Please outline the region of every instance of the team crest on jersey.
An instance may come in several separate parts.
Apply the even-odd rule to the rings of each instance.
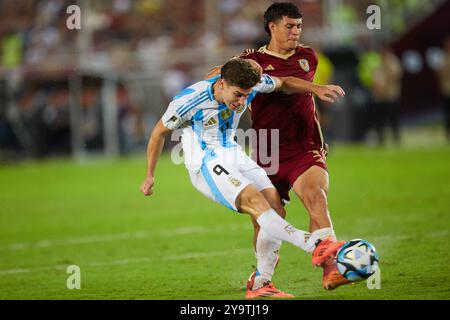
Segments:
[[[299,59],[301,60],[298,60],[300,66],[305,72],[309,72],[310,70],[310,68],[308,60],[304,59]]]
[[[229,110],[228,108],[224,110],[220,113],[220,115],[223,120],[228,120],[226,119],[230,118],[231,114],[231,110]]]
[[[245,110],[245,106],[243,105],[239,107],[236,109],[236,111],[239,115],[241,113]]]

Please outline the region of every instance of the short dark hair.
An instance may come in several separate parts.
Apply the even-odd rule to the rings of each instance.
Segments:
[[[297,19],[302,18],[302,14],[299,9],[295,4],[288,2],[282,2],[278,3],[274,3],[270,5],[264,14],[264,29],[270,36],[271,34],[269,27],[269,22],[276,22],[286,16],[289,18]]]
[[[222,66],[221,71],[221,77],[229,84],[240,88],[246,90],[251,88],[255,86],[260,80],[261,76],[259,71],[254,68],[250,62],[244,59],[240,58],[235,58],[230,60]]]

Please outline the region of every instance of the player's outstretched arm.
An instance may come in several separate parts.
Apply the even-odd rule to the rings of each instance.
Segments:
[[[153,193],[152,189],[154,184],[154,177],[155,169],[163,148],[165,140],[166,135],[172,131],[164,126],[161,119],[155,126],[150,136],[147,148],[147,174],[145,179],[141,186],[140,190],[144,195],[148,196]]]
[[[334,85],[318,85],[305,80],[294,77],[273,77],[277,80],[277,85],[275,91],[281,91],[287,94],[302,93],[311,93],[315,95],[320,99],[327,102],[333,102],[339,97],[345,96],[345,92],[340,86]]]

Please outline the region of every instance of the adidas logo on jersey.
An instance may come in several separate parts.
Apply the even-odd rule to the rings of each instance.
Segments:
[[[217,124],[217,120],[213,117],[209,119],[204,126],[206,127],[211,126]]]
[[[264,71],[271,71],[275,70],[275,69],[270,63],[269,65],[265,67]]]

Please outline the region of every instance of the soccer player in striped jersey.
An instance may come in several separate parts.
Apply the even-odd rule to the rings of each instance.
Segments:
[[[234,142],[235,133],[240,117],[257,94],[275,91],[283,91],[287,93],[311,91],[311,83],[291,77],[271,77],[264,74],[251,62],[239,58],[228,61],[221,69],[221,74],[206,81],[201,81],[187,88],[175,97],[160,120],[155,126],[150,137],[147,150],[147,175],[140,189],[146,196],[153,193],[155,169],[165,141],[165,136],[177,128],[183,128],[182,143],[186,164],[193,186],[207,197],[234,211],[250,214],[259,226],[271,239],[288,242],[307,252],[313,252],[318,238],[292,226],[275,211],[272,206],[279,207],[281,202],[277,192],[264,171],[244,153],[241,147]],[[268,296],[284,298],[294,297],[276,288],[269,281],[256,290],[247,290],[246,298],[264,297]],[[333,99],[344,94],[340,87],[331,86],[321,92],[329,99]]]
[[[331,290],[349,282],[337,270],[334,254],[344,242],[337,241],[328,208],[327,195],[329,188],[329,180],[326,162],[327,147],[324,141],[317,115],[312,91],[308,92],[288,95],[282,92],[258,95],[252,102],[251,109],[252,127],[256,132],[259,142],[261,129],[279,130],[280,150],[270,150],[271,140],[267,139],[267,149],[271,152],[279,152],[279,171],[268,176],[278,191],[282,200],[286,203],[290,200],[288,192],[292,189],[308,211],[310,218],[310,232],[321,240],[312,256],[312,264],[323,267],[324,274],[322,284],[325,289]],[[299,43],[302,27],[302,14],[295,4],[287,3],[275,3],[268,7],[264,15],[264,27],[270,38],[268,45],[255,49],[246,50],[240,57],[251,60],[259,64],[265,74],[278,77],[293,77],[312,82],[318,63],[316,55],[313,49]],[[259,226],[253,219],[255,246],[258,263],[257,269],[249,278],[248,287],[257,288],[272,277],[279,258],[278,253],[280,244],[259,231]],[[260,159],[261,152],[256,148],[257,163],[265,169],[271,165]],[[217,67],[208,74],[216,74]]]

